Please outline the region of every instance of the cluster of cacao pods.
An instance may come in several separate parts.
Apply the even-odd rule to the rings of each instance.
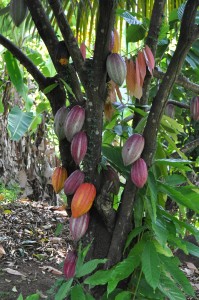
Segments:
[[[146,182],[148,177],[148,172],[146,163],[145,163],[144,159],[140,158],[141,155],[144,148],[145,141],[143,136],[140,134],[135,133],[128,138],[124,145],[122,149],[122,156],[123,162],[125,166],[132,164],[131,171],[131,179],[134,184],[139,188],[142,188]]]
[[[28,8],[26,4],[25,0],[11,0],[10,5],[10,15],[13,21],[13,22],[17,27],[21,25],[21,24],[25,19],[27,15],[28,11]]]

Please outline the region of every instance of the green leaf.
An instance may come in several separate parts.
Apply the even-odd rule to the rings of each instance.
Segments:
[[[127,238],[127,241],[126,242],[124,251],[126,250],[134,238],[141,233],[148,227],[146,226],[141,226],[139,227],[138,227],[132,230],[129,234]]]
[[[159,258],[156,249],[154,245],[151,241],[148,241],[145,245],[142,255],[142,269],[145,276],[146,280],[153,289],[155,290],[159,283],[160,277],[160,267]]]
[[[74,93],[73,92],[71,88],[64,80],[60,78],[60,79],[64,85],[67,91],[75,98],[76,98]]]
[[[54,83],[46,87],[43,91],[43,92],[45,95],[52,91],[54,89],[58,86],[58,83]]]
[[[189,281],[182,271],[179,268],[179,260],[174,257],[167,257],[163,255],[159,255],[159,257],[161,261],[164,265],[165,270],[170,273],[170,276],[174,279],[177,284],[181,285],[181,286],[186,294],[189,295],[194,296],[195,294],[193,289]]]
[[[156,222],[152,222],[152,227],[156,236],[156,237],[160,244],[164,247],[165,243],[166,244],[168,236],[168,232],[166,223],[164,219],[162,218],[157,218]]]
[[[143,26],[143,25],[136,24],[134,25],[130,25],[127,29],[126,33],[126,37],[127,43],[132,42],[136,42],[140,40],[144,39],[144,38],[146,34],[146,30]]]
[[[73,280],[72,278],[66,282],[62,284],[55,296],[55,300],[61,300],[65,299],[65,298],[68,294],[70,290],[72,285]]]
[[[165,183],[172,186],[179,185],[188,181],[186,179],[184,176],[176,174],[172,174],[174,175],[170,175],[164,178],[165,179]]]
[[[199,258],[199,247],[187,241],[185,241],[186,246],[188,251],[190,254],[195,256]]]
[[[158,287],[163,294],[171,300],[186,300],[185,296],[183,294],[177,287],[175,282],[166,276],[167,275],[162,274],[160,278],[160,279]]]
[[[38,294],[31,294],[33,295],[27,296],[25,300],[39,300],[40,299],[40,295]]]
[[[20,139],[25,133],[28,129],[33,119],[33,113],[31,112],[25,112],[21,111],[19,107],[16,106],[12,108],[8,116],[8,130],[10,131],[11,139],[17,141],[21,140]]]
[[[79,269],[81,269],[85,258],[90,248],[91,244],[90,242],[86,247],[82,249],[82,244],[80,241],[78,251],[78,259],[76,265],[76,275],[79,271]]]
[[[94,259],[92,260],[87,262],[81,266],[82,267],[78,269],[78,272],[76,272],[76,277],[79,278],[89,274],[95,270],[99,264],[105,263],[108,260],[106,259]]]
[[[41,102],[37,105],[36,109],[36,113],[39,114],[43,113],[44,111],[48,111],[50,108],[49,102]]]
[[[58,223],[56,227],[55,234],[55,236],[59,236],[61,233],[63,229],[64,225],[62,223]]]
[[[183,166],[181,165],[188,164],[193,164],[194,162],[189,160],[181,159],[157,159],[156,158],[155,163],[162,165],[168,165],[173,166],[177,168],[181,168]]]
[[[110,281],[112,276],[112,272],[114,271],[110,270],[101,270],[99,271],[98,271],[89,277],[84,280],[84,283],[87,284],[94,285],[92,286],[99,285],[103,285]]]
[[[4,113],[4,108],[1,98],[0,100],[0,114],[3,113]]]
[[[195,212],[199,213],[199,208],[198,193],[190,190],[189,189],[189,193],[187,192],[187,195],[185,195],[185,191],[188,191],[187,189],[172,187],[168,185],[164,184],[159,181],[158,186],[159,190],[164,193],[170,196],[171,198],[172,199],[178,203],[183,205],[195,211]]]
[[[22,294],[20,294],[17,299],[18,300],[23,300],[23,298]]]
[[[95,300],[92,295],[91,295],[87,293],[86,294],[86,300]]]
[[[71,300],[78,300],[76,299],[82,300],[86,300],[86,297],[83,290],[81,285],[75,285],[71,290]]]
[[[150,193],[150,199],[153,215],[153,219],[154,223],[156,220],[157,211],[156,213],[157,196],[157,182],[155,178],[153,173],[150,170],[148,174],[148,178],[147,180]]]
[[[132,299],[132,292],[126,291],[124,291],[120,293],[115,297],[115,300],[128,300]]]

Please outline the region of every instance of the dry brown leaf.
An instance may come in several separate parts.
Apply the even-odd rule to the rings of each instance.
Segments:
[[[0,259],[3,255],[7,254],[6,253],[2,245],[0,245]]]
[[[59,270],[53,267],[49,266],[43,266],[42,269],[48,271],[46,272],[50,272],[55,275],[62,275],[63,274],[62,271]]]
[[[199,284],[194,284],[194,286],[195,286],[198,291],[199,289]]]
[[[26,275],[16,270],[10,268],[6,268],[2,270],[5,271],[10,274],[13,275],[21,276],[26,277]]]
[[[194,271],[190,269],[184,268],[185,273],[189,276],[193,274],[194,272]]]
[[[194,264],[190,262],[186,262],[187,267],[191,270],[197,270],[197,268]]]

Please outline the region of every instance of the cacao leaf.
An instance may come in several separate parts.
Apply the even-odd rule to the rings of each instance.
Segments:
[[[66,296],[67,296],[70,291],[73,281],[73,279],[71,279],[69,280],[61,285],[61,286],[55,296],[55,300],[64,300]]]
[[[185,296],[183,294],[177,287],[175,282],[169,278],[164,274],[162,272],[160,279],[158,287],[161,292],[167,297],[171,300],[186,300]]]

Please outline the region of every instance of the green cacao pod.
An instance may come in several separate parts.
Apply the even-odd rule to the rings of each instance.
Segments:
[[[28,8],[24,0],[11,0],[10,5],[10,14],[12,19],[14,23],[17,27],[23,22],[26,17],[28,12]]]

